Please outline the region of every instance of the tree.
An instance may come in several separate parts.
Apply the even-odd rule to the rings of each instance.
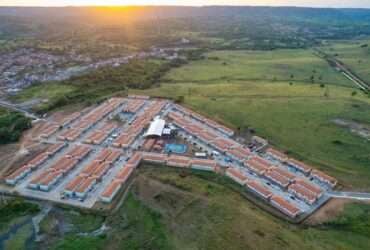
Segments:
[[[175,102],[180,104],[184,102],[185,98],[184,96],[178,96],[175,98]]]
[[[310,80],[313,84],[315,81],[315,76],[313,74],[310,78]]]
[[[325,88],[324,97],[329,98],[330,96],[329,88],[327,87]]]

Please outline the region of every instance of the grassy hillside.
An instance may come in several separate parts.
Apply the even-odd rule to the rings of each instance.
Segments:
[[[366,123],[370,123],[370,99],[359,92],[356,96],[352,96],[352,89],[328,85],[323,88],[318,85],[296,84],[291,85],[280,82],[239,82],[232,83],[206,84],[191,83],[175,84],[164,84],[159,88],[142,91],[136,91],[137,93],[168,97],[184,96],[184,104],[213,118],[222,121],[235,128],[247,128],[255,130],[257,134],[267,138],[272,144],[294,156],[315,165],[336,177],[344,184],[353,188],[369,190],[370,178],[369,166],[370,158],[370,145],[367,140],[351,133],[348,129],[339,127],[332,122],[333,119],[338,118]]]
[[[361,41],[355,40],[356,41],[347,41],[331,42],[329,45],[322,48],[327,54],[334,56],[343,62],[348,66],[357,74],[366,81],[370,83],[370,40],[359,40]]]
[[[260,80],[283,81],[299,81],[331,84],[349,86],[353,86],[351,82],[334,70],[323,60],[315,56],[312,50],[275,50],[271,51],[223,51],[211,52],[205,55],[206,59],[197,61],[177,69],[172,70],[165,76],[164,80],[172,82],[217,82],[215,81],[225,82],[239,80]]]
[[[276,218],[257,207],[248,201],[239,194],[225,186],[218,183],[218,177],[196,173],[189,175],[180,174],[179,170],[157,167],[147,167],[139,169],[140,173],[128,197],[121,208],[114,213],[106,217],[105,223],[110,229],[100,236],[87,236],[77,235],[73,230],[64,234],[56,233],[63,220],[63,215],[56,216],[60,223],[54,223],[54,230],[48,230],[43,240],[47,241],[50,236],[58,237],[48,247],[52,249],[174,249],[184,250],[209,249],[215,250],[222,249],[303,249],[333,250],[342,249],[366,249],[370,243],[367,233],[367,228],[369,221],[369,205],[355,204],[348,206],[339,218],[322,225],[313,226],[293,225]],[[81,222],[91,219],[91,215],[79,214]],[[70,221],[70,227],[75,228],[75,221]],[[67,215],[71,212],[65,211]]]

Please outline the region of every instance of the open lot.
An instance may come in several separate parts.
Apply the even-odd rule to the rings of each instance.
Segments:
[[[296,81],[312,83],[311,77],[313,77],[313,82],[318,83],[339,85],[346,86],[353,86],[351,82],[339,73],[330,67],[326,61],[314,55],[312,50],[275,50],[273,51],[221,51],[211,52],[205,55],[205,59],[197,61],[179,68],[171,70],[164,78],[165,81],[176,82],[180,82],[207,83],[211,82],[226,83],[238,80],[284,81],[294,82]]]

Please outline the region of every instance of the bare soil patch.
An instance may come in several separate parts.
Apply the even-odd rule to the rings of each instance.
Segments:
[[[370,125],[349,120],[346,120],[337,118],[333,120],[334,123],[339,126],[347,129],[352,133],[354,134],[370,141]]]
[[[354,201],[349,199],[345,199],[333,198],[312,215],[305,221],[306,224],[311,225],[318,225],[330,221],[334,219],[342,213],[346,205],[352,203],[358,203],[358,201]]]

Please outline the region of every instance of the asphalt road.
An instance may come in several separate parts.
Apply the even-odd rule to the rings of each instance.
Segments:
[[[333,198],[342,198],[347,199],[362,200],[366,200],[370,201],[370,193],[352,192],[341,192],[331,191],[326,194]]]

